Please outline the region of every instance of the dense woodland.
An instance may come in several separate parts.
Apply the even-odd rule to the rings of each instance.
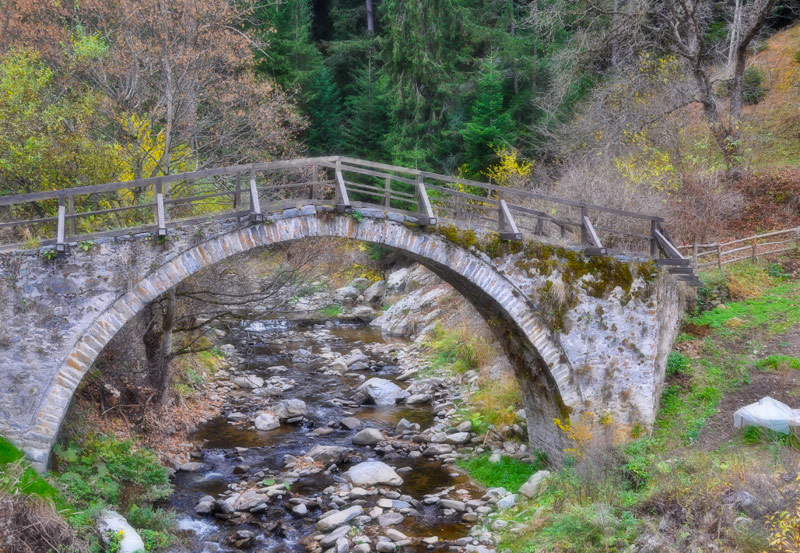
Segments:
[[[799,155],[791,141],[800,127],[800,114],[789,106],[797,99],[796,60],[788,60],[789,95],[775,66],[756,63],[770,36],[794,23],[799,5],[795,1],[623,0],[442,0],[428,1],[358,0],[174,1],[53,3],[46,0],[10,0],[0,18],[0,195],[159,175],[214,165],[315,154],[344,154],[504,184],[541,188],[555,194],[644,211],[674,210],[674,226],[686,241],[719,233],[742,202],[741,183],[772,169],[797,166]],[[765,113],[752,108],[780,86],[782,111]]]

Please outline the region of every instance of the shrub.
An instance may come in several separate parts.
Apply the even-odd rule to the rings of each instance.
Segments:
[[[683,355],[677,352],[670,352],[667,360],[666,373],[668,376],[685,374],[688,367],[688,359]]]
[[[766,358],[757,362],[756,366],[759,370],[766,371],[775,371],[773,372],[785,371],[791,369],[796,369],[800,370],[800,358],[783,355],[778,355],[770,355]]]
[[[132,441],[121,441],[109,436],[101,436],[88,439],[84,444],[70,444],[66,449],[58,446],[54,448],[58,468],[61,473],[57,479],[65,488],[67,495],[71,496],[78,504],[87,505],[98,500],[113,505],[122,507],[157,500],[168,496],[172,490],[167,469],[161,465],[155,455],[151,451],[144,449],[134,450]]]
[[[763,86],[763,74],[756,66],[751,66],[745,69],[742,93],[744,102],[749,105],[756,104],[762,100],[766,94],[766,90]]]

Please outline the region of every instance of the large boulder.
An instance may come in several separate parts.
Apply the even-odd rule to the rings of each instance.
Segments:
[[[281,420],[285,420],[301,416],[305,416],[307,413],[307,407],[304,401],[297,399],[286,399],[277,403],[274,408],[274,414]]]
[[[308,452],[308,456],[312,457],[315,461],[327,466],[327,465],[339,463],[343,462],[347,457],[350,452],[350,450],[344,447],[328,445],[316,445]]]
[[[383,299],[386,293],[386,284],[383,280],[379,280],[368,287],[363,293],[364,301],[377,306]]]
[[[267,431],[275,429],[280,426],[280,421],[277,416],[270,412],[264,411],[259,414],[255,419],[254,424],[257,430],[262,431]]]
[[[96,520],[96,528],[107,547],[110,543],[110,535],[119,535],[121,538],[118,551],[120,553],[131,553],[140,552],[145,550],[145,546],[141,537],[122,515],[112,510],[102,510],[99,514]]]
[[[403,480],[395,471],[391,466],[379,461],[367,461],[353,466],[344,474],[355,486],[366,487],[382,484],[397,486],[402,485]]]
[[[544,488],[544,484],[551,474],[550,471],[544,470],[540,470],[535,473],[520,487],[519,492],[522,495],[529,498],[533,498],[539,495],[539,494]]]
[[[391,272],[387,279],[387,289],[392,292],[402,292],[405,287],[406,279],[409,273],[409,268],[402,268]]]
[[[374,404],[378,406],[387,406],[394,405],[408,396],[407,392],[392,382],[381,378],[371,378],[356,389],[356,399],[362,403],[367,403]]]

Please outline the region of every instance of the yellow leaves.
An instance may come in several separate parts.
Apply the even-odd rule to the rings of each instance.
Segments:
[[[629,140],[632,147],[630,152],[614,159],[614,165],[621,175],[629,182],[638,186],[650,186],[660,191],[678,188],[677,176],[675,168],[668,153],[658,149],[651,144],[645,132],[636,132],[624,131],[625,137]]]
[[[163,128],[155,133],[151,124],[147,119],[141,118],[135,114],[121,117],[118,122],[132,140],[124,145],[118,144],[114,145],[124,162],[120,177],[122,181],[158,176],[166,174],[165,168],[169,169],[168,173],[177,173],[187,171],[190,151],[187,145],[183,144],[171,147],[170,151],[166,151],[166,137]]]
[[[533,163],[519,160],[517,151],[512,149],[497,149],[496,152],[499,158],[498,163],[489,167],[484,173],[490,180],[494,184],[501,186],[514,186],[520,184],[528,178],[532,174],[533,168]]]
[[[575,446],[573,447],[564,448],[564,452],[579,457],[583,455],[591,444],[594,438],[593,429],[593,424],[594,414],[591,412],[581,414],[578,420],[566,419],[563,421],[558,418],[553,419],[555,424]]]
[[[782,511],[766,516],[766,524],[770,534],[769,539],[771,550],[780,553],[797,553],[800,549],[800,502],[796,501],[795,506],[793,511]],[[795,481],[800,483],[800,476],[798,476]]]

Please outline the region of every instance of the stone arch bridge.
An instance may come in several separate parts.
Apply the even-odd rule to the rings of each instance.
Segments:
[[[672,246],[658,218],[386,165],[336,157],[237,166],[143,180],[0,198],[0,318],[0,431],[22,448],[37,468],[44,469],[73,395],[90,366],[114,335],[150,302],[191,275],[222,260],[270,245],[319,237],[339,237],[373,243],[400,251],[431,269],[460,292],[487,320],[506,350],[522,389],[531,446],[558,460],[566,444],[553,419],[610,420],[621,429],[651,428],[658,405],[666,362],[680,315],[677,279],[695,281],[693,270]],[[627,226],[593,226],[590,214],[601,221],[628,220]],[[31,248],[23,248],[18,241],[27,236]],[[30,235],[45,237],[32,245]]]

